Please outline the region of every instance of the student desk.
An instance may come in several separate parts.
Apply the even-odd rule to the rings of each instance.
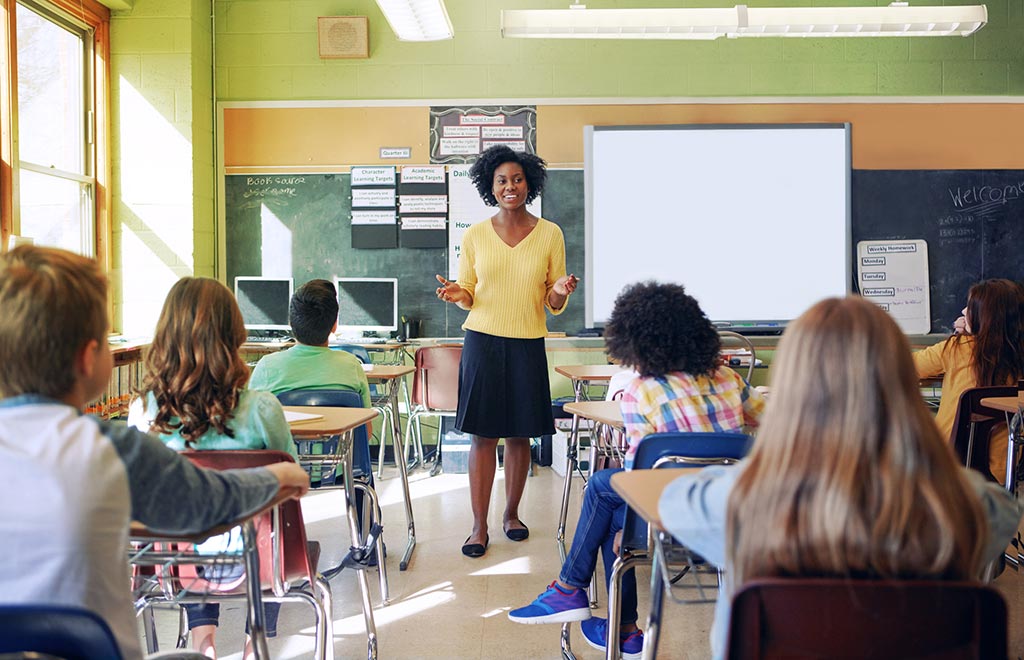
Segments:
[[[555,372],[572,380],[575,403],[589,399],[589,385],[600,382],[607,383],[613,375],[623,370],[619,365],[567,365],[555,367]],[[559,522],[556,535],[564,560],[565,550],[565,529],[568,510],[568,502],[571,485],[572,474],[578,468],[577,451],[580,414],[573,414],[570,436],[567,446],[567,458]]]
[[[246,517],[193,534],[171,534],[156,532],[135,521],[131,523],[129,534],[130,541],[141,546],[129,551],[129,560],[133,565],[157,567],[181,564],[223,564],[227,558],[223,555],[203,555],[173,551],[155,550],[156,544],[173,543],[185,543],[198,544],[240,526],[242,531],[243,548],[235,560],[244,565],[249,620],[254,653],[257,660],[270,660],[266,639],[266,626],[260,579],[260,566],[254,521],[259,515],[276,507],[296,494],[294,489],[279,490],[275,497],[259,510]],[[151,654],[157,651],[156,633],[152,617],[143,617],[148,650]]]
[[[382,365],[374,364],[372,369],[366,372],[368,380],[385,384],[388,388],[387,398],[392,410],[393,447],[402,485],[407,524],[407,545],[400,563],[400,571],[406,571],[416,545],[415,526],[411,502],[406,461],[406,451],[401,425],[398,400],[399,391],[405,383],[405,377],[416,369],[409,365]],[[422,456],[417,456],[417,460],[422,464]]]
[[[284,406],[284,410],[321,416],[315,419],[297,421],[289,424],[294,438],[311,439],[328,436],[339,436],[339,450],[343,458],[343,470],[345,506],[352,547],[360,545],[357,513],[354,504],[354,488],[352,478],[352,446],[354,429],[373,420],[377,413],[371,408],[345,408],[325,406]],[[354,570],[359,585],[368,640],[369,655],[375,658],[377,637],[367,578],[365,570]],[[388,602],[389,596],[386,574],[382,567],[379,572],[382,602]]]
[[[651,532],[649,536],[655,539],[656,548],[652,553],[650,593],[651,603],[647,623],[642,657],[646,660],[651,660],[656,657],[661,624],[661,614],[664,590],[668,586],[662,584],[662,537],[667,535],[661,521],[658,504],[662,494],[668,484],[684,475],[697,472],[702,468],[665,468],[624,471],[613,475],[611,479],[612,488],[624,499],[628,506],[649,524]],[[614,657],[608,653],[607,658]]]

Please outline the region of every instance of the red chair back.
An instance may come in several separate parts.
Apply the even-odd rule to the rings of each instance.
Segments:
[[[992,386],[969,388],[962,392],[959,399],[950,440],[960,460],[968,467],[975,468],[992,481],[993,478],[989,470],[989,441],[992,434],[997,428],[1005,427],[1006,418],[1004,412],[981,405],[981,399],[989,397],[1017,396],[1016,386]],[[972,427],[974,431],[973,446],[968,457],[968,448]]]
[[[736,594],[733,604],[727,657],[731,660],[758,660],[828,658],[833,659],[890,658],[948,660],[1007,657],[1007,617],[1005,601],[995,589],[978,583],[967,582],[773,578],[751,581]]]
[[[314,582],[316,567],[307,550],[307,539],[299,501],[291,499],[278,506],[281,535],[280,552],[278,559],[281,580],[286,583],[304,581]],[[181,453],[197,466],[217,470],[240,469],[258,467],[280,462],[293,462],[293,458],[285,452],[274,450],[189,450]],[[260,563],[261,583],[264,589],[271,589],[274,581],[274,568],[271,512],[266,512],[254,520]],[[196,566],[184,564],[178,567],[178,576],[182,586],[193,592],[228,593],[244,593],[244,576],[234,580],[205,580],[196,574]]]
[[[462,345],[440,345],[422,347],[417,350],[415,356],[415,369],[413,383],[412,400],[413,404],[422,406],[430,410],[445,411],[457,410],[458,404],[458,393],[459,371],[462,349]]]

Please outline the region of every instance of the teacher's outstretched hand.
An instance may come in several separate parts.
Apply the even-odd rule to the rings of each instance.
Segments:
[[[436,289],[437,297],[442,301],[454,303],[465,308],[469,308],[472,303],[472,297],[469,292],[464,289],[455,282],[447,280],[440,275],[434,275],[442,286]]]

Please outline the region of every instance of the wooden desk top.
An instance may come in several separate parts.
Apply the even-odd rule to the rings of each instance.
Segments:
[[[377,415],[376,411],[370,408],[345,408],[326,406],[284,406],[285,410],[323,416],[318,419],[294,422],[289,425],[294,437],[316,437],[341,434],[374,419]]]
[[[658,503],[665,488],[673,481],[681,476],[698,472],[702,468],[666,468],[662,469],[646,469],[625,471],[612,475],[611,484],[613,488],[626,502],[634,510],[645,520],[659,530],[664,530],[658,510]]]
[[[269,502],[260,509],[249,516],[202,531],[189,534],[173,534],[157,532],[151,530],[137,520],[130,523],[130,541],[142,543],[165,542],[201,543],[212,537],[225,533],[242,523],[263,513],[294,497],[298,492],[296,488],[281,489]]]
[[[374,364],[372,369],[365,372],[368,379],[373,380],[392,380],[409,374],[415,372],[415,367],[408,365],[382,365]]]
[[[563,407],[564,411],[622,430],[624,425],[620,404],[616,399],[612,401],[583,401],[566,403]]]
[[[1024,406],[1024,399],[1016,397],[987,397],[980,400],[981,405],[1006,412],[1011,413],[1017,413],[1020,408]]]
[[[592,382],[605,381],[610,380],[613,375],[625,369],[618,365],[606,364],[608,365],[567,365],[557,366],[554,368],[555,372],[567,377],[574,381],[581,380]]]

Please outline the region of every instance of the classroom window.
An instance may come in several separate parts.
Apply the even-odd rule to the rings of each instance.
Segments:
[[[14,115],[7,119],[13,139],[8,151],[11,155],[11,175],[3,206],[11,217],[5,220],[3,231],[30,238],[37,244],[60,247],[86,255],[97,255],[98,246],[107,243],[97,235],[108,224],[99,218],[97,163],[106,161],[104,147],[96,137],[108,133],[97,129],[97,115],[105,117],[105,98],[97,98],[96,90],[106,90],[106,67],[96,65],[107,61],[107,11],[94,3],[63,0],[21,0],[7,5],[9,34],[17,64],[7,67],[6,80],[16,98]]]

